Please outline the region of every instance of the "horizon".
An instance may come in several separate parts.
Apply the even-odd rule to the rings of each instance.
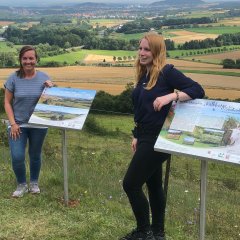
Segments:
[[[67,2],[64,0],[41,0],[41,3],[37,2],[39,1],[26,0],[22,0],[20,4],[19,1],[20,0],[1,0],[0,6],[5,6],[10,7],[14,6],[19,7],[25,7],[42,6],[61,5],[70,5],[75,4],[88,2],[99,3],[103,3],[130,4],[146,4],[146,1],[144,0],[71,0]],[[210,3],[217,2],[215,3],[222,2],[238,2],[238,0],[203,0],[205,2]],[[147,3],[149,4],[154,2],[165,1],[163,0],[151,0]],[[167,1],[169,0],[165,0]],[[178,0],[180,1],[182,0]]]

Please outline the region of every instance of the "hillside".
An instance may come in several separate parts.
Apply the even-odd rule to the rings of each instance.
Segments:
[[[198,5],[207,3],[201,0],[166,0],[164,1],[160,1],[154,2],[149,6],[154,6],[169,5],[167,6],[171,5],[175,6],[192,5]]]

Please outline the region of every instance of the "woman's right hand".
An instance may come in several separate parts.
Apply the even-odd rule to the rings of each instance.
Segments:
[[[131,145],[133,153],[134,152],[136,152],[137,144],[137,138],[133,138]]]
[[[14,140],[18,140],[16,139],[20,137],[21,130],[18,124],[14,123],[16,124],[11,125],[10,137]]]

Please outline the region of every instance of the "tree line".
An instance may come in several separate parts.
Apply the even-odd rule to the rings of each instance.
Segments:
[[[126,40],[122,39],[114,39],[107,37],[99,38],[96,31],[84,30],[76,26],[46,26],[41,24],[32,27],[27,30],[20,29],[15,26],[9,26],[3,34],[3,35],[8,41],[13,43],[17,45],[22,45],[27,44],[36,45],[48,43],[50,45],[45,53],[47,55],[49,51],[49,56],[61,54],[61,49],[65,49],[78,46],[83,46],[87,49],[117,50],[135,50],[138,48],[139,40],[137,39]],[[202,49],[232,45],[240,45],[240,32],[239,33],[227,34],[219,35],[216,39],[194,40],[189,41],[177,46],[177,49],[181,50],[194,49]],[[174,50],[176,49],[174,41],[167,39],[165,41],[167,50]]]
[[[216,39],[212,39],[208,38],[203,40],[193,40],[186,42],[183,44],[178,46],[178,49],[185,49],[183,50],[192,49],[203,49],[215,47],[219,47],[233,45],[240,45],[240,32],[238,33],[229,34],[225,34],[219,35]]]
[[[54,25],[48,26],[39,24],[32,27],[26,30],[19,28],[15,26],[9,26],[3,34],[3,37],[9,41],[17,45],[24,45],[28,44],[35,45],[47,43],[52,46],[54,45],[60,48],[67,48],[79,46],[84,46],[84,48],[89,49],[116,50],[133,50],[137,49],[138,45],[138,40],[133,40],[127,41],[123,39],[112,39],[107,37],[99,38],[97,31],[93,30],[90,31],[85,29],[82,29],[78,26],[62,26]]]
[[[181,26],[189,24],[200,24],[213,23],[217,21],[215,18],[205,17],[197,18],[193,18],[173,19],[168,19],[162,18],[156,17],[158,18],[148,19],[139,19],[125,24],[116,30],[116,32],[121,33],[130,34],[135,33],[139,33],[149,31],[149,29],[160,29],[164,26]]]

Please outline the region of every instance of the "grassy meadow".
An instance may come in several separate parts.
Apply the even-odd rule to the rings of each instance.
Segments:
[[[214,34],[219,34],[217,35],[224,34],[228,34],[239,33],[240,31],[239,26],[221,26],[209,27],[205,26],[207,27],[191,28],[190,31],[199,33]]]
[[[67,131],[67,150],[69,182],[69,207],[64,206],[63,195],[63,175],[61,149],[62,131],[50,127],[44,147],[42,169],[40,178],[41,194],[37,196],[29,194],[20,199],[12,199],[11,194],[16,185],[13,173],[11,169],[7,144],[0,143],[1,163],[1,173],[0,177],[1,183],[0,197],[1,211],[0,239],[12,240],[18,239],[33,240],[68,240],[80,240],[84,239],[105,240],[115,240],[135,227],[135,221],[126,196],[122,188],[122,181],[127,167],[132,155],[130,148],[131,135],[129,131],[133,128],[132,115],[101,115],[95,112],[91,112],[88,117],[83,131]],[[166,215],[166,224],[167,240],[198,240],[199,214],[200,160],[191,158],[172,156]],[[206,225],[206,240],[234,240],[239,239],[240,229],[239,223],[240,191],[240,169],[237,165],[213,162],[209,162]],[[0,132],[4,132],[2,125]]]

